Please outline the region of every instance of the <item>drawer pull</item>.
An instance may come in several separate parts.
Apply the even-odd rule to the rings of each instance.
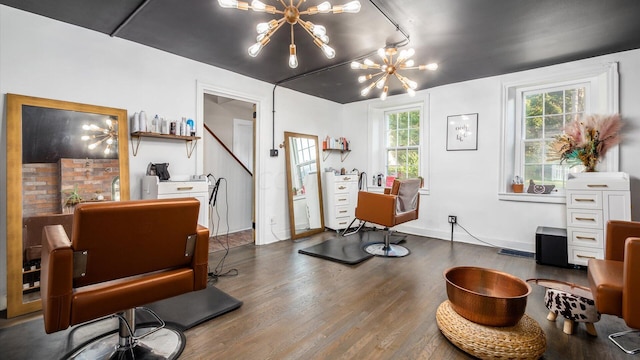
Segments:
[[[605,184],[587,184],[587,187],[594,188],[606,188],[609,186]]]
[[[577,239],[582,240],[591,240],[596,241],[596,238],[592,237],[578,236],[576,236]]]
[[[345,177],[344,176],[343,181],[347,181],[351,179],[349,177]]]
[[[338,199],[338,201],[347,201],[347,199],[345,198],[342,198]]]
[[[593,218],[576,217],[576,220],[581,221],[590,221],[594,222],[597,221]]]
[[[188,190],[192,190],[193,188],[193,186],[190,186],[186,187],[178,187],[177,190],[181,191]]]
[[[339,190],[343,190],[347,188],[344,186],[339,186],[338,188]]]
[[[577,256],[576,254],[576,257],[586,259],[594,259],[597,257],[593,256],[589,256],[583,255],[578,254]]]
[[[578,198],[574,200],[577,202],[595,202],[595,200],[593,199],[582,199]]]
[[[345,210],[341,210],[341,211],[338,212],[340,213],[346,213],[349,211]]]
[[[347,224],[346,220],[345,222],[339,222],[339,225],[343,225]]]

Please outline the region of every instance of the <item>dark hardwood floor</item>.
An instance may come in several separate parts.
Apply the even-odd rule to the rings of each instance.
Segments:
[[[214,286],[245,302],[241,308],[186,331],[187,345],[180,359],[467,359],[472,358],[456,348],[438,330],[435,319],[436,308],[447,298],[442,272],[449,267],[467,265],[498,269],[523,278],[551,278],[587,285],[586,271],[539,265],[532,259],[501,255],[491,248],[408,235],[405,245],[412,251],[408,257],[392,259],[375,257],[353,267],[301,254],[296,251],[333,237],[336,233],[326,232],[304,240],[280,242],[262,246],[246,245],[231,249],[222,270],[238,269],[238,276],[219,278]],[[546,334],[547,348],[544,359],[631,359],[606,338],[609,333],[628,329],[621,319],[606,315],[596,325],[598,337],[589,336],[581,323],[573,335],[564,335],[562,319],[553,322],[546,320],[547,310],[543,304],[544,288],[533,285],[533,293],[528,297],[527,314],[538,322]],[[210,253],[210,264],[218,264],[224,251]],[[0,320],[0,326],[5,325],[8,320]],[[4,342],[0,348],[13,346]]]

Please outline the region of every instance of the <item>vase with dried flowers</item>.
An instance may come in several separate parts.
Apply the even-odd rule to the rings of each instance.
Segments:
[[[622,126],[622,122],[618,113],[613,115],[587,115],[581,118],[577,117],[570,123],[565,126],[563,134],[556,136],[554,141],[550,144],[548,160],[560,160],[561,165],[564,161],[572,166],[583,164],[585,167],[585,172],[591,172],[596,171],[595,169],[601,157],[611,148],[620,142],[620,137],[619,132]]]

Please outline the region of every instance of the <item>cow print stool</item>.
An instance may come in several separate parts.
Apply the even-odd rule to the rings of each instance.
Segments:
[[[555,321],[558,314],[565,318],[563,328],[563,332],[570,335],[574,332],[574,322],[584,322],[588,333],[593,336],[598,336],[593,323],[600,320],[600,313],[596,310],[594,300],[572,294],[555,289],[547,288],[545,295],[545,306],[549,309],[549,313],[547,319],[551,321]]]

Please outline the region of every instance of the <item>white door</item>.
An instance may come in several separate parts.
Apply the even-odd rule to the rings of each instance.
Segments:
[[[232,150],[234,154],[243,164],[248,169],[252,169],[253,159],[253,122],[251,121],[239,119],[233,119],[233,148]]]

